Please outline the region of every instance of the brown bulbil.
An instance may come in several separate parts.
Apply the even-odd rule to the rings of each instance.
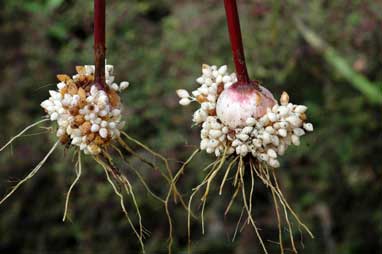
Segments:
[[[80,127],[81,133],[86,135],[86,134],[90,133],[91,127],[92,124],[88,121],[84,122]]]
[[[95,80],[93,75],[87,75],[86,78],[88,83],[90,84],[94,83],[94,79]]]
[[[208,100],[205,96],[201,95],[198,95],[196,98],[196,100],[200,103],[202,103],[208,101]]]
[[[85,91],[81,86],[78,90],[78,94],[80,97],[80,99],[86,99],[86,92]]]
[[[89,147],[89,150],[94,153],[98,153],[102,150],[95,144],[91,144]]]
[[[76,82],[82,84],[86,83],[87,80],[85,75],[80,74],[77,79]]]
[[[84,116],[82,115],[76,115],[74,119],[74,121],[78,126],[82,125],[85,121]]]
[[[91,86],[90,85],[94,82],[94,78],[91,76],[83,75],[81,73],[76,81],[78,87],[82,87],[86,88]]]
[[[85,74],[85,67],[83,66],[77,66],[75,67],[78,74]]]
[[[85,98],[81,98],[78,102],[77,106],[79,107],[77,108],[83,108],[87,103]]]
[[[118,94],[113,90],[109,90],[108,93],[109,100],[111,105],[113,106],[111,107],[117,107],[120,103],[120,98]]]
[[[94,140],[94,143],[98,145],[100,145],[104,144],[104,140],[101,138],[103,137],[101,137],[98,135],[97,135]]]
[[[65,145],[66,144],[69,142],[69,136],[67,134],[63,134],[65,135],[60,136],[59,140],[61,144]]]
[[[69,109],[69,113],[73,116],[77,116],[79,113],[79,108],[77,107],[73,107]]]
[[[301,113],[303,114],[300,114],[300,118],[304,123],[307,119],[307,115],[305,113]]]
[[[75,83],[73,82],[68,82],[67,85],[67,89],[69,94],[72,95],[76,95],[78,91],[78,89]]]
[[[60,88],[60,92],[62,96],[67,93],[68,93],[68,89],[69,88],[65,87],[61,89]]]
[[[72,122],[70,126],[72,129],[76,129],[81,125],[79,125],[74,122]]]
[[[65,83],[70,80],[72,79],[67,75],[65,74],[59,74],[56,76],[59,81],[61,82],[65,82]]]
[[[87,139],[88,145],[90,143],[95,139],[96,135],[95,133],[91,133],[87,135]]]

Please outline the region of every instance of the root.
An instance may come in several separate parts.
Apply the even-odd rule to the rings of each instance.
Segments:
[[[119,191],[117,187],[113,181],[110,176],[110,172],[115,178],[115,174],[110,166],[106,164],[98,157],[94,157],[95,161],[100,165],[101,165],[104,170],[106,176],[108,181],[112,187],[115,193],[119,198],[120,200],[120,205],[134,233],[137,237],[141,246],[142,252],[145,253],[145,249],[142,235],[143,227],[140,225],[141,226],[140,233],[137,231],[134,225],[131,220],[124,203],[124,198],[123,194]],[[131,189],[127,188],[128,192],[129,191]]]
[[[168,175],[164,174],[160,169],[160,168],[156,166],[152,163],[148,161],[138,154],[124,142],[121,138],[118,140],[120,143],[127,151],[135,156],[143,162],[159,172],[166,181],[171,185],[172,189],[172,193],[173,193],[175,198],[175,202],[176,202],[178,197],[183,207],[187,207],[184,201],[182,196],[179,192],[174,184],[173,178],[174,180],[174,178],[169,165],[168,161],[165,157],[158,153],[154,151],[150,148],[139,141],[133,138],[126,133],[125,132],[121,132],[123,136],[124,136],[129,140],[133,142],[155,157],[160,159],[164,164]]]
[[[288,229],[292,252],[297,253],[289,213],[291,213],[293,217],[302,228],[313,238],[313,235],[306,225],[302,223],[298,216],[292,209],[286,200],[278,184],[277,178],[274,169],[271,169],[249,158],[249,172],[247,171],[243,158],[238,155],[229,161],[228,166],[225,171],[223,179],[220,185],[219,195],[221,195],[225,183],[229,177],[231,169],[237,164],[237,168],[233,180],[233,185],[235,190],[227,207],[224,214],[227,215],[238,194],[242,192],[243,208],[233,236],[233,241],[236,237],[237,233],[242,231],[247,224],[251,224],[254,230],[262,248],[265,254],[269,253],[268,252],[259,230],[252,215],[253,211],[253,199],[255,184],[255,178],[258,178],[271,191],[278,227],[278,237],[280,249],[280,253],[284,254],[285,250],[283,241],[282,224],[282,219],[279,209],[281,204],[282,210]],[[191,226],[191,205],[195,196],[201,189],[206,187],[201,199],[201,207],[202,232],[204,235],[204,210],[207,198],[210,190],[210,186],[222,168],[227,158],[224,155],[214,162],[207,166],[204,170],[209,170],[202,182],[197,186],[193,190],[188,203],[188,221],[187,225],[188,233],[188,243],[189,253],[191,250],[191,234],[190,230]],[[244,179],[245,179],[245,172],[249,173],[251,181],[250,188],[248,186],[249,193],[246,191]],[[179,175],[183,173],[185,167],[181,167],[175,178],[177,180]],[[248,215],[239,231],[239,229],[244,214]],[[185,164],[190,162],[188,159]],[[191,158],[195,155],[193,154]]]
[[[313,235],[306,225],[302,222],[286,200],[278,184],[277,178],[273,169],[270,170],[266,167],[259,165],[258,169],[251,160],[250,162],[251,168],[262,182],[271,190],[274,203],[279,226],[279,238],[281,251],[283,254],[283,248],[281,228],[280,218],[278,208],[276,197],[283,208],[284,215],[288,228],[290,241],[292,246],[292,251],[297,254],[297,250],[294,241],[292,226],[289,219],[288,212],[290,212],[301,227],[303,227],[308,234],[313,238],[315,237]]]
[[[252,204],[253,204],[252,200],[254,188],[254,177],[253,172],[254,171],[250,170],[251,178],[251,187],[249,199],[249,211],[252,215]],[[251,222],[248,220],[247,224],[248,224]]]
[[[26,132],[30,129],[44,122],[49,121],[49,119],[44,119],[42,120],[41,120],[28,126],[15,136],[8,141],[4,146],[0,148],[0,152],[2,151],[8,146],[15,140],[20,137]]]
[[[227,216],[232,205],[238,194],[240,190],[240,186],[241,188],[240,184],[238,184],[234,193],[232,196],[230,201],[224,213],[224,216]]]
[[[273,201],[275,207],[275,211],[277,219],[278,225],[278,229],[280,249],[281,254],[284,254],[283,240],[282,235],[281,218],[280,216],[278,204],[276,199],[275,192],[272,190],[271,189]]]
[[[29,174],[15,185],[7,195],[3,197],[0,201],[0,205],[6,201],[19,187],[33,177],[45,163],[49,157],[53,152],[56,148],[59,143],[59,141],[57,141],[43,159],[37,165]],[[36,122],[35,126],[37,124]],[[40,122],[42,122],[41,120]],[[19,133],[18,135],[20,135]]]
[[[207,185],[204,193],[201,199],[202,203],[201,217],[202,223],[202,232],[204,235],[204,210],[206,202],[207,197],[208,197],[210,185],[212,181],[220,170],[226,159],[225,155],[223,156],[207,166],[204,170],[205,170],[209,169],[212,165],[212,168],[207,174],[203,180],[201,184],[194,188],[189,200],[187,208],[188,216],[188,221],[187,225],[188,231],[188,247],[190,254],[191,252],[191,215],[192,211],[191,207],[192,201],[194,197],[204,185]]]
[[[272,174],[275,182],[276,188],[280,194],[281,197],[284,201],[286,206],[291,213],[294,217],[300,226],[304,228],[304,229],[309,235],[313,240],[314,236],[307,226],[304,224],[296,213],[290,206],[288,202],[286,200],[280,188],[279,187],[276,175],[275,174],[274,169],[272,169]]]
[[[295,246],[294,240],[292,227],[289,218],[288,211],[285,204],[284,200],[281,199],[280,194],[277,190],[273,185],[272,182],[262,175],[262,173],[257,170],[255,166],[253,167],[252,167],[255,171],[257,175],[263,182],[266,186],[270,188],[272,193],[276,194],[276,196],[278,196],[280,204],[282,205],[284,213],[284,215],[288,228],[290,240],[292,247],[293,252],[297,254],[297,250]]]
[[[200,151],[200,149],[196,149],[187,160],[183,163],[181,167],[176,174],[173,179],[174,184],[176,184],[180,176],[181,175],[183,174],[186,167]]]
[[[243,216],[245,209],[244,207],[243,207],[238,221],[236,226],[234,234],[232,238],[232,242],[234,242],[239,228],[241,220]]]
[[[151,190],[141,174],[140,174],[138,170],[131,166],[131,165],[126,159],[123,154],[121,150],[113,144],[111,144],[114,150],[116,150],[120,157],[127,165],[130,169],[132,169],[137,176],[141,183],[149,194],[155,199],[163,203],[165,202],[165,201]]]
[[[144,229],[142,222],[142,218],[138,204],[134,193],[133,188],[130,182],[126,176],[122,174],[119,170],[114,164],[110,155],[105,149],[102,153],[102,154],[106,159],[110,168],[114,178],[119,181],[119,183],[123,186],[125,190],[127,195],[131,195],[132,200],[138,216],[138,220],[140,228],[140,234],[141,238],[144,238],[143,234],[144,232],[148,234],[149,236],[149,231]]]
[[[152,192],[137,170],[134,170],[136,174],[142,183],[151,195],[164,204],[166,214],[169,226],[169,231],[168,250],[170,254],[172,250],[173,238],[173,227],[172,220],[168,205],[171,194],[174,189],[173,185],[172,174],[168,176],[161,171],[159,167],[147,160],[137,153],[131,148],[120,138],[118,141],[123,148],[128,152],[139,159],[146,164],[152,168],[160,173],[170,185],[170,189],[169,193],[166,197],[166,199],[161,198]],[[140,142],[130,137],[126,133],[122,132],[125,137],[134,142],[154,156],[159,157],[164,163],[167,171],[171,173],[168,162],[163,156],[155,152]],[[178,193],[176,189],[177,195],[181,195]]]
[[[156,166],[152,163],[148,161],[138,154],[124,142],[121,138],[118,140],[122,147],[127,151],[154,169],[159,171],[164,178],[169,183],[170,187],[165,199],[163,201],[168,222],[169,226],[169,234],[168,247],[169,253],[171,253],[173,241],[173,226],[172,219],[169,208],[169,202],[173,193],[175,204],[178,199],[184,208],[187,209],[187,206],[183,199],[182,195],[179,192],[176,187],[176,180],[173,180],[178,178],[180,174],[174,178],[174,177],[170,168],[168,160],[160,154],[154,151],[150,148],[139,141],[133,138],[126,133],[125,132],[121,132],[123,136],[143,149],[155,157],[162,161],[164,165],[167,172],[167,175],[160,170],[160,168]]]
[[[68,191],[66,196],[65,207],[63,218],[63,221],[64,223],[67,217],[67,214],[69,205],[70,195],[72,191],[72,190],[78,182],[81,176],[82,172],[81,152],[82,151],[78,151],[78,160],[76,164],[76,177],[72,184],[71,185]]]
[[[266,254],[268,254],[268,252],[263,241],[255,222],[255,221],[252,216],[251,211],[248,205],[245,192],[244,177],[244,170],[245,168],[242,161],[242,158],[240,158],[240,162],[238,168],[238,173],[239,171],[241,185],[242,195],[243,200],[245,209],[246,209],[248,217],[248,219],[251,223],[253,227],[263,249]],[[252,202],[251,200],[248,202]]]
[[[202,198],[202,202],[206,203],[205,202],[206,200],[209,192],[211,183],[222,167],[226,159],[226,155],[228,148],[226,148],[222,156],[222,157],[219,162],[218,166],[214,171],[209,178],[207,182],[207,186],[204,194]]]
[[[237,156],[236,158],[232,160],[229,164],[224,176],[220,186],[219,195],[223,194],[222,193],[223,188],[225,183],[227,180],[227,178],[231,169],[234,165],[236,162],[238,158]]]
[[[158,153],[154,151],[150,148],[139,141],[133,138],[126,133],[122,131],[122,135],[126,137],[128,140],[133,142],[151,154],[155,157],[159,158],[165,165],[166,171],[167,169],[168,176],[164,175],[163,175],[170,183],[172,178],[172,173],[170,168],[169,165],[168,161],[165,157]],[[140,159],[142,159],[141,155],[137,157]],[[158,167],[153,166],[154,169],[158,169]],[[132,149],[129,150],[132,151]],[[136,155],[136,154],[137,153],[133,154]],[[152,162],[151,164],[153,165]]]

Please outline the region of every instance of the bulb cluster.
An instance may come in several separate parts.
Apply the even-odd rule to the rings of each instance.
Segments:
[[[105,65],[105,75],[106,87],[104,90],[98,89],[94,82],[94,77],[95,67],[92,65],[76,66],[77,74],[71,78],[67,75],[57,75],[58,80],[60,81],[57,85],[57,90],[49,90],[50,98],[41,103],[42,107],[48,115],[51,121],[56,121],[58,125],[57,133],[56,134],[62,144],[68,144],[76,146],[86,154],[90,154],[94,155],[99,154],[104,146],[120,135],[120,131],[124,125],[121,114],[122,110],[122,106],[118,93],[127,88],[130,84],[125,81],[118,84],[114,82],[113,65]]]
[[[275,102],[274,106],[267,108],[265,113],[260,117],[249,117],[245,119],[245,126],[233,128],[223,123],[218,117],[216,113],[216,107],[218,99],[221,93],[237,81],[236,74],[228,74],[226,65],[220,67],[214,66],[209,66],[204,64],[202,68],[202,76],[195,81],[201,86],[191,93],[183,89],[176,90],[180,99],[179,103],[184,106],[188,105],[194,101],[200,103],[200,108],[194,112],[193,119],[194,124],[201,125],[201,137],[200,148],[208,153],[213,153],[218,157],[224,153],[227,155],[236,154],[243,157],[249,154],[275,168],[281,166],[277,158],[284,154],[289,145],[299,145],[301,136],[308,132],[313,131],[313,125],[307,122],[306,112],[307,107],[303,105],[296,105],[289,102],[289,95],[284,91],[280,99],[280,103]],[[263,91],[267,89],[260,87]]]

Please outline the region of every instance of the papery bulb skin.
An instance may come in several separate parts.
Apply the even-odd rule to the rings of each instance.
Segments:
[[[246,119],[251,117],[256,119],[261,117],[267,113],[267,108],[272,108],[277,103],[270,91],[261,86],[250,86],[236,83],[223,91],[220,95],[217,102],[216,109],[217,116],[223,124],[227,125],[232,129],[244,127],[246,126]]]

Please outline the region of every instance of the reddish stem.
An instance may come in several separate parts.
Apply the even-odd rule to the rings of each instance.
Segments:
[[[238,81],[237,83],[243,85],[254,85],[254,87],[258,89],[258,85],[256,81],[251,81],[249,77],[245,60],[245,56],[244,52],[239,19],[236,0],[224,0],[227,22],[230,39],[233,57],[234,62]]]
[[[99,89],[104,90],[106,86],[105,81],[105,57],[106,53],[105,38],[105,18],[106,14],[105,7],[105,0],[94,0],[94,40],[95,74],[95,83]]]

